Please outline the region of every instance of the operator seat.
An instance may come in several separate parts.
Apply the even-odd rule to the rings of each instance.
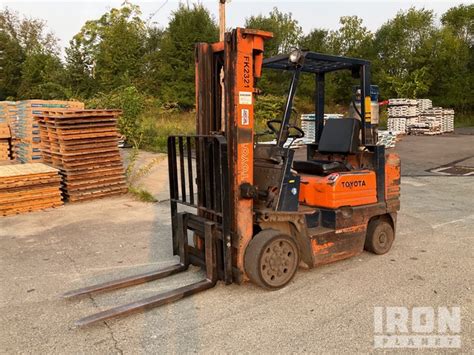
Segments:
[[[345,155],[357,152],[359,145],[360,121],[354,118],[343,118],[339,119],[330,119],[325,123],[318,146],[318,151],[323,154],[338,154]],[[315,175],[328,175],[335,172],[349,171],[350,167],[343,162],[338,161],[320,160],[313,160],[309,161],[293,161],[293,169],[299,173]]]

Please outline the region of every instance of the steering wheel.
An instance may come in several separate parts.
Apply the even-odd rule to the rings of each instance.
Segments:
[[[288,130],[293,129],[298,133],[293,135],[289,134],[287,138],[295,138],[293,139],[303,138],[305,135],[304,131],[301,128],[291,124],[288,125]],[[273,133],[278,136],[279,132],[279,127],[278,129],[273,125],[278,123],[281,127],[282,121],[280,120],[269,120],[271,121],[267,121],[267,126],[270,130]]]

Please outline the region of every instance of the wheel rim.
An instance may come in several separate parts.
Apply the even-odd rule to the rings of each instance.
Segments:
[[[293,275],[296,269],[298,260],[297,251],[293,243],[285,239],[276,239],[267,245],[263,252],[260,262],[260,269],[263,280],[269,285],[276,287],[286,284]]]
[[[380,246],[383,247],[386,245],[388,237],[387,236],[385,232],[381,232],[379,235],[378,239],[379,243]]]

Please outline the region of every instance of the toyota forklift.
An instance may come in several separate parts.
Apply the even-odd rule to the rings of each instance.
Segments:
[[[64,293],[66,298],[126,287],[156,280],[184,271],[191,265],[202,268],[205,275],[201,281],[86,317],[78,321],[76,325],[85,325],[169,303],[213,287],[219,280],[226,284],[250,282],[269,290],[277,290],[289,284],[299,267],[312,268],[357,255],[365,249],[376,254],[386,254],[392,246],[400,202],[400,161],[397,155],[386,152],[384,145],[377,145],[377,126],[371,122],[370,81],[370,61],[297,50],[287,54],[264,59],[264,42],[272,37],[272,33],[251,29],[237,28],[225,34],[224,41],[216,43],[198,43],[195,50],[196,80],[196,136],[169,136],[168,141],[168,157],[173,254],[179,257],[179,263],[165,268]],[[275,143],[256,142],[254,108],[257,90],[256,84],[264,69],[290,72],[291,80],[282,117],[267,122],[268,129],[275,137]],[[360,82],[360,110],[358,118],[329,119],[324,123],[325,75],[336,71],[347,71]],[[302,129],[290,121],[296,91],[301,75],[312,75],[315,85],[315,139],[306,146],[306,160],[295,160],[295,150],[284,143],[304,136]]]

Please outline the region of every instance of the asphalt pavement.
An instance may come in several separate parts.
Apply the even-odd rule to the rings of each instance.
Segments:
[[[203,278],[202,272],[194,266],[186,273],[127,289],[70,300],[60,299],[61,293],[76,288],[173,264],[176,260],[171,253],[169,204],[166,200],[166,166],[164,162],[153,170],[145,185],[161,197],[156,204],[139,202],[128,196],[67,205],[61,208],[0,219],[0,353],[191,353],[253,353],[326,352],[337,353],[382,351],[374,348],[374,307],[460,307],[462,319],[461,335],[462,347],[454,352],[473,353],[473,283],[474,177],[437,175],[429,170],[472,156],[474,152],[474,136],[457,134],[447,137],[406,137],[398,144],[397,151],[402,155],[403,169],[401,206],[394,245],[388,255],[378,256],[365,252],[356,257],[312,270],[299,270],[294,280],[286,288],[270,293],[250,284],[226,286],[220,283],[215,288],[160,308],[82,328],[74,327],[74,321],[89,314],[184,285]]]

